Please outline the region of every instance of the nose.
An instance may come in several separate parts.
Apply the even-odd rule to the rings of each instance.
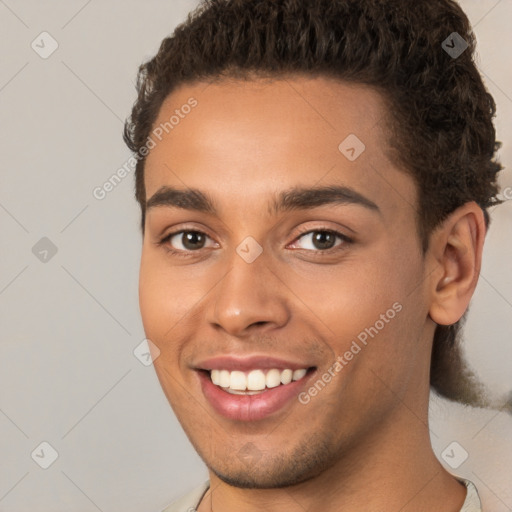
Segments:
[[[251,334],[256,330],[264,332],[285,326],[290,317],[289,296],[285,285],[278,276],[276,271],[271,269],[268,265],[263,254],[250,264],[235,253],[232,259],[230,268],[214,289],[207,315],[207,320],[214,328],[223,330],[230,335],[240,337]]]

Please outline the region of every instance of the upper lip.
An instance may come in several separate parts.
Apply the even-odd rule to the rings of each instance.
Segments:
[[[231,355],[221,355],[200,361],[194,367],[195,369],[210,370],[216,369],[234,371],[234,370],[247,371],[254,369],[290,369],[294,370],[299,369],[307,369],[314,366],[310,364],[262,355],[256,355],[244,357],[238,357]]]

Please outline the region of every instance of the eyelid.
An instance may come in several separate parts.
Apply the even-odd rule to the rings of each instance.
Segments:
[[[344,242],[328,249],[323,250],[319,249],[297,249],[317,255],[330,255],[334,252],[339,252],[345,249],[346,245],[354,243],[352,238],[337,230],[324,225],[325,226],[307,227],[299,228],[299,233],[295,237],[291,243],[295,244],[298,240],[306,235],[317,232],[325,232],[332,233]],[[185,250],[170,248],[168,243],[172,237],[180,234],[193,232],[201,234],[211,239],[213,238],[203,230],[192,227],[181,226],[165,235],[156,242],[157,246],[162,246],[170,253],[177,256],[187,257],[191,256],[195,253],[199,253],[204,249],[211,249],[211,247],[204,247],[197,250]]]
[[[354,240],[350,237],[341,232],[336,229],[330,228],[326,226],[322,226],[324,227],[301,228],[299,233],[292,243],[294,243],[306,235],[311,234],[317,232],[325,232],[330,233],[341,239],[343,243],[334,246],[328,249],[322,250],[303,249],[301,250],[316,254],[326,254],[328,255],[338,251],[343,250],[343,246],[354,243]]]
[[[188,250],[176,249],[168,247],[171,238],[175,237],[174,236],[186,233],[198,233],[205,236],[211,240],[213,240],[211,236],[203,230],[194,228],[181,227],[166,234],[161,237],[157,240],[156,245],[160,246],[164,246],[166,250],[172,253],[180,255],[190,255],[194,253],[199,253],[203,249],[207,249],[212,247],[204,247],[195,251]],[[217,246],[218,246],[218,242],[214,242]]]

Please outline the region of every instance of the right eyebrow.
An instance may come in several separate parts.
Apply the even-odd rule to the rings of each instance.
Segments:
[[[146,203],[146,210],[157,207],[171,207],[198,211],[218,215],[212,199],[208,195],[197,189],[186,189],[182,190],[166,186],[162,186]]]

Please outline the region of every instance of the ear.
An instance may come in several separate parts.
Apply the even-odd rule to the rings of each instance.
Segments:
[[[430,261],[427,268],[435,268],[429,277],[429,285],[430,305],[429,314],[432,320],[440,325],[450,325],[455,323],[462,317],[468,306],[477,284],[480,272],[482,255],[486,229],[483,211],[475,202],[469,202],[460,207],[451,214],[431,236],[427,257]]]

